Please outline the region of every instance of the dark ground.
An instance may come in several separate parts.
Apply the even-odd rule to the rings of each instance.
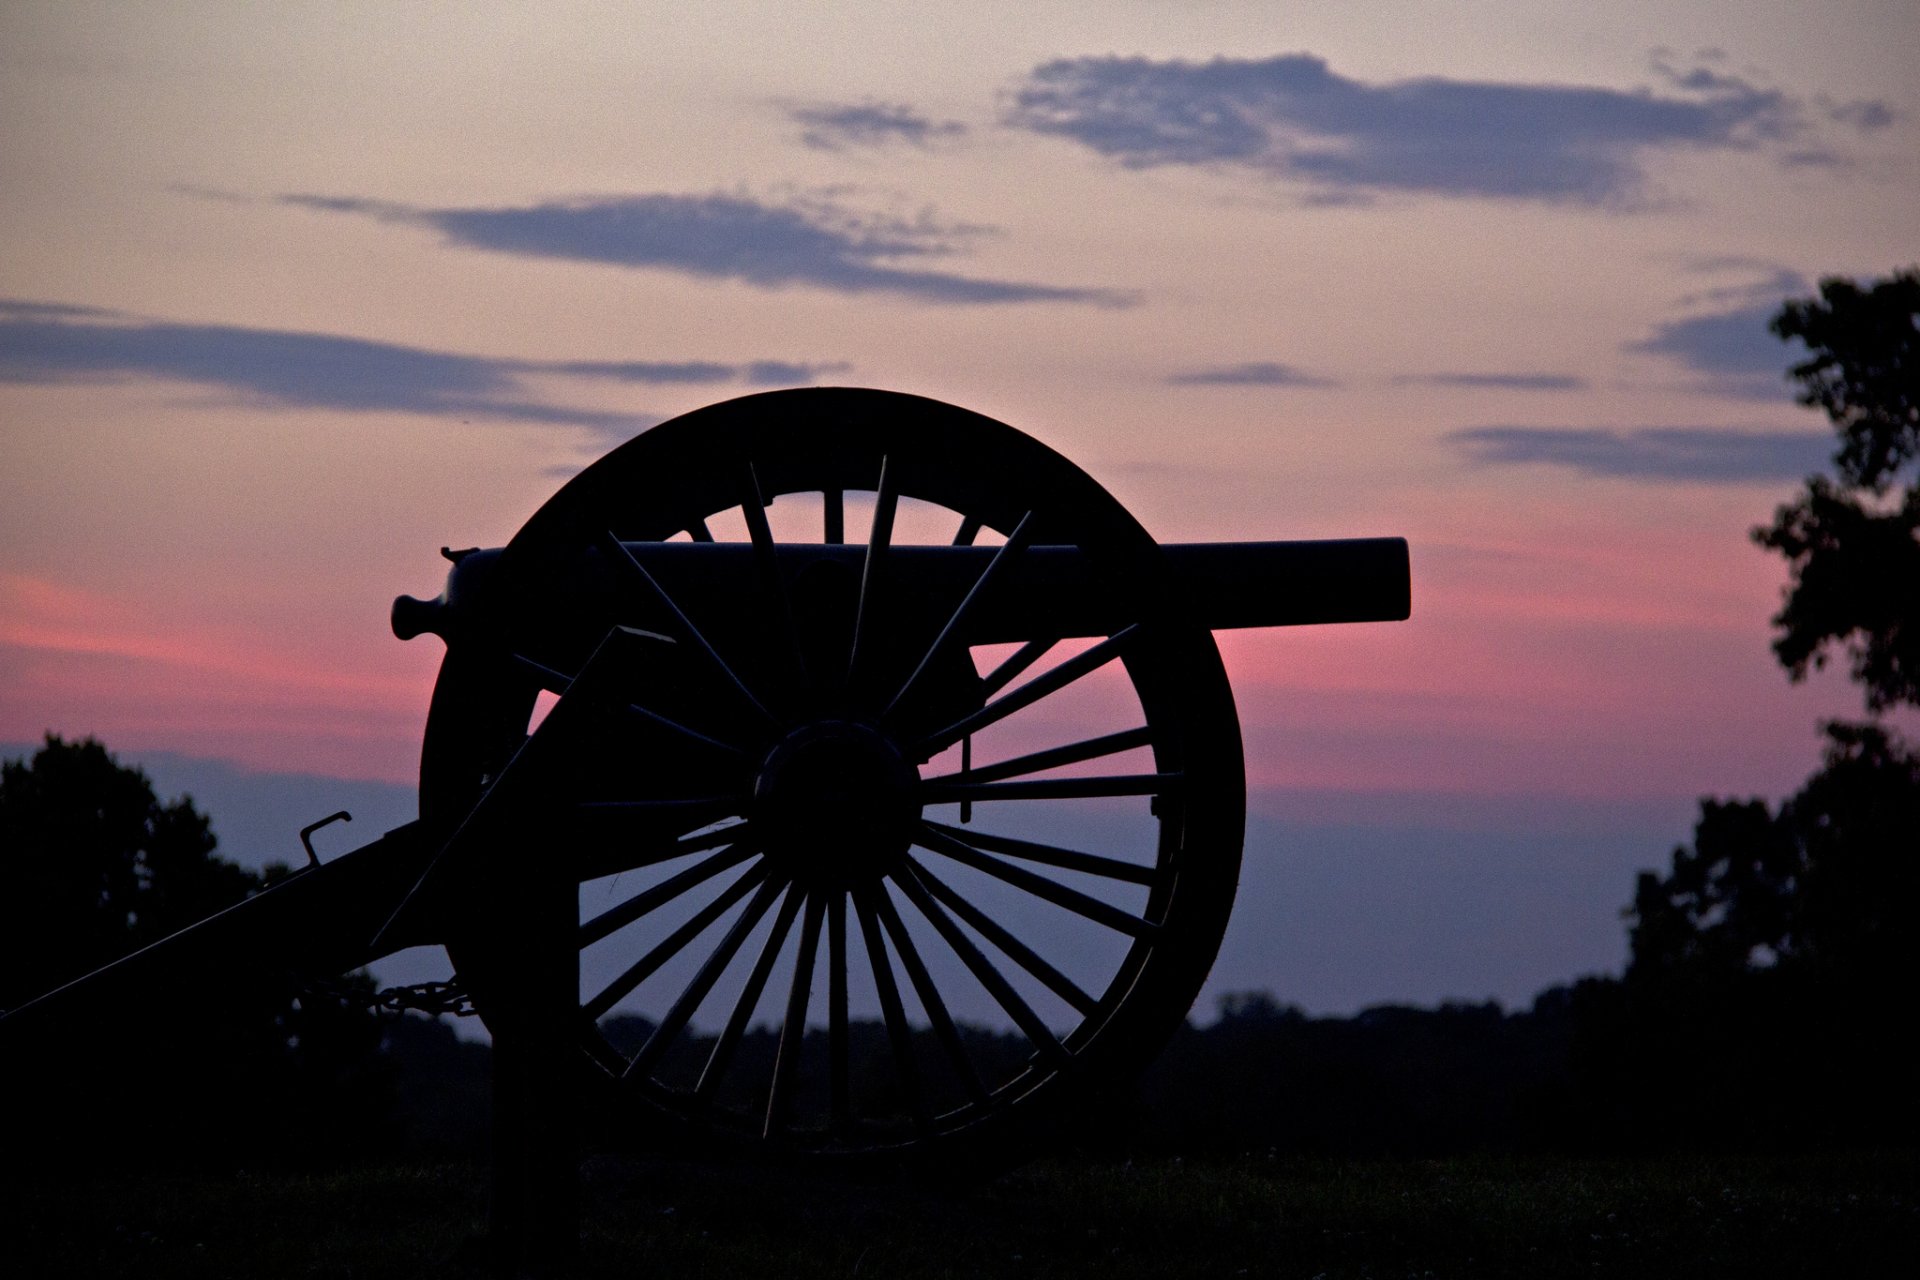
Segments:
[[[1348,1161],[1253,1157],[1229,1161],[1043,1162],[966,1193],[862,1187],[772,1173],[640,1160],[589,1163],[580,1274],[591,1277],[837,1276],[842,1277],[1098,1276],[1103,1280],[1166,1276],[1405,1277],[1920,1276],[1920,1156],[1619,1160],[1542,1158],[1427,1161]],[[462,1277],[483,1274],[484,1165],[443,1163],[322,1174],[102,1172],[88,1177],[30,1177],[16,1167],[0,1178],[0,1216],[10,1276]]]

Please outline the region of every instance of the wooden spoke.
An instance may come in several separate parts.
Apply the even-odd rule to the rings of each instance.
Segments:
[[[709,1097],[724,1075],[758,1005],[766,983],[805,896],[795,889],[784,898],[771,931],[746,981],[725,1027],[715,1043],[695,1089],[696,1095],[705,1098]]]
[[[916,667],[882,712],[883,719],[893,714],[908,697],[925,672],[938,661],[956,641],[966,618],[978,601],[982,599],[1004,567],[1025,550],[1029,540],[1032,516],[1030,512],[1023,516],[1013,531],[995,553],[927,650]]]
[[[635,841],[632,848],[606,847],[577,851],[575,855],[575,878],[583,882],[663,863],[745,839],[750,828],[745,821],[669,841],[657,847],[647,847],[643,839]],[[622,819],[613,835],[624,835],[629,823]],[[576,816],[596,820],[591,806]]]
[[[767,876],[767,863],[763,860],[756,863],[712,901],[631,966],[604,990],[583,1006],[583,1011],[589,1019],[597,1019],[687,945]]]
[[[628,575],[641,585],[645,593],[669,614],[681,636],[690,642],[730,687],[764,719],[772,720],[771,714],[674,600],[645,567],[611,532],[607,531],[599,539],[598,546],[614,565],[625,565]]]
[[[865,638],[874,625],[878,600],[878,583],[891,541],[897,506],[896,476],[892,474],[887,459],[883,457],[857,603],[854,633],[849,660],[848,681],[851,688],[858,670]]]
[[[984,526],[981,520],[973,516],[965,516],[951,544],[957,546],[971,546]]]
[[[829,1047],[830,1115],[832,1127],[836,1133],[845,1133],[851,1124],[846,913],[846,894],[835,890],[830,897],[827,914],[829,984]]]
[[[844,491],[838,488],[822,489],[823,517],[823,542],[835,545],[845,544],[845,514]]]
[[[790,602],[779,573],[775,547],[766,511],[766,504],[752,462],[743,463],[740,481],[742,510],[748,530],[761,587],[783,655],[790,667],[792,676],[803,687],[806,677],[804,657],[799,646]]]
[[[690,538],[693,542],[705,543],[711,543],[715,541],[709,527],[703,518],[697,518],[686,528]]]
[[[580,928],[579,946],[583,948],[601,940],[693,888],[756,854],[758,848],[749,840],[737,840],[715,854],[675,874],[582,924]]]
[[[1056,1065],[1064,1064],[1070,1057],[1050,1029],[916,879],[908,875],[897,879],[903,892],[933,925],[952,950],[1027,1036],[1041,1056]]]
[[[768,878],[763,882],[746,908],[722,937],[687,987],[675,1001],[622,1074],[644,1073],[656,1062],[686,1025],[751,933],[787,885],[785,881]]]
[[[961,765],[959,780],[964,781],[970,780],[972,769],[972,736],[968,735],[961,739]],[[959,817],[962,824],[970,824],[972,820],[972,804],[970,799],[964,798],[960,801]]]
[[[770,1137],[786,1128],[792,1105],[792,1096],[802,1049],[823,913],[823,899],[817,892],[808,896],[794,972],[782,1025],[773,1079],[769,1093],[763,1136]]]
[[[1058,637],[1036,639],[1029,641],[982,678],[982,697],[990,698],[1031,666],[1060,642]]]
[[[873,890],[874,907],[892,940],[938,1039],[968,1095],[974,1102],[985,1102],[989,1094],[980,1081],[943,999],[926,966],[884,886],[880,885]]]
[[[929,758],[964,737],[997,722],[1069,685],[1117,657],[1139,632],[1137,626],[1131,626],[1050,669],[961,720],[934,733],[917,744],[917,758]]]
[[[738,479],[742,515],[748,530],[750,540],[757,554],[764,548],[771,548],[773,542],[766,510],[767,504],[759,485],[757,473],[751,461],[741,463]]]
[[[897,1071],[918,1129],[924,1132],[930,1127],[931,1118],[912,1051],[911,1034],[886,946],[871,900],[873,888],[854,890],[854,903],[874,978]]]
[[[923,865],[909,856],[906,860],[907,872],[917,878],[923,886],[990,942],[1084,1016],[1091,1015],[1098,1007],[1099,1002],[980,909],[936,877]]]
[[[1066,869],[1143,885],[1152,885],[1157,877],[1154,868],[1102,856],[975,830],[963,830],[930,821],[925,823],[928,828],[952,839],[984,850]]]
[[[1079,891],[1069,888],[1023,868],[1006,863],[923,823],[915,838],[917,844],[995,877],[1095,922],[1137,938],[1147,938],[1159,934],[1158,926]]]
[[[573,677],[540,663],[525,655],[515,652],[507,655],[514,664],[535,677],[541,688],[557,695],[564,695],[573,682]]]
[[[626,713],[693,743],[738,759],[745,759],[746,753],[740,746],[708,735],[684,725],[636,703],[627,703],[622,710]]]
[[[999,782],[943,781],[923,783],[918,791],[923,804],[960,801],[979,802],[997,800],[1089,798],[1163,794],[1177,786],[1184,775],[1174,772],[1154,774],[1070,777],[1063,778]]]
[[[1149,745],[1153,732],[1146,725],[1135,729],[1106,735],[977,767],[967,761],[961,773],[941,775],[924,780],[926,785],[954,783],[986,783],[1086,761]]]

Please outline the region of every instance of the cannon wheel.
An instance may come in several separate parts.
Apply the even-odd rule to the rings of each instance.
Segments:
[[[500,558],[492,599],[538,601],[556,566],[591,558],[623,582],[633,613],[614,608],[604,625],[652,625],[678,642],[663,671],[634,673],[642,707],[580,762],[574,819],[556,814],[552,836],[519,856],[578,859],[582,904],[582,1034],[588,1141],[687,1139],[774,1155],[961,1171],[1017,1160],[1036,1135],[1134,1078],[1182,1022],[1212,963],[1229,916],[1244,832],[1244,770],[1234,702],[1210,632],[1183,615],[1153,539],[1105,490],[1061,456],[1009,426],[938,401],[876,390],[823,388],[757,394],[698,410],[644,432],[572,479],[529,521]],[[1129,615],[1112,633],[1060,644],[1046,634],[971,654],[902,606],[914,587],[886,570],[911,516],[944,518],[952,543],[1002,543],[1001,564],[1031,545],[1074,545]],[[454,644],[436,686],[422,760],[422,815],[450,820],[465,812],[525,737],[541,688],[558,693],[586,655],[578,646],[515,644],[510,606],[491,643]],[[683,614],[661,627],[663,592],[613,544],[725,537],[729,520],[764,572],[742,585],[755,626],[725,633]],[[859,578],[801,590],[774,571],[767,512],[778,498],[781,517],[807,512],[814,540],[868,545]],[[454,935],[448,947],[462,974],[485,972],[486,939]],[[1045,838],[1009,835],[1000,815],[1039,816]],[[1026,726],[995,759],[987,739]],[[972,606],[943,600],[932,616],[951,620]],[[1115,847],[1082,848],[1119,822]],[[995,590],[990,568],[972,595]]]

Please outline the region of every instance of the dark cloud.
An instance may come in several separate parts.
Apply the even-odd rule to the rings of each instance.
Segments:
[[[0,319],[19,319],[36,320],[116,317],[120,313],[107,309],[79,305],[41,302],[28,300],[0,298]],[[4,356],[4,350],[0,350],[0,356]]]
[[[845,372],[852,368],[848,362],[836,362],[817,364],[801,364],[777,361],[756,361],[746,366],[743,372],[744,380],[752,385],[769,387],[813,383],[823,376]]]
[[[581,362],[531,363],[520,366],[529,370],[554,372],[574,376],[605,378],[625,382],[653,384],[704,384],[740,381],[753,386],[811,385],[824,376],[847,372],[852,366],[847,362],[802,362],[759,360],[742,365],[711,362]]]
[[[546,364],[538,367],[548,371],[575,376],[609,379],[624,382],[650,384],[703,384],[729,381],[740,374],[737,366],[713,362],[644,362],[574,361]]]
[[[1823,108],[1828,119],[1854,128],[1864,133],[1871,133],[1890,127],[1900,116],[1882,100],[1855,100],[1846,102],[1823,102]]]
[[[651,194],[548,202],[520,207],[420,208],[357,198],[299,195],[282,196],[283,203],[431,227],[455,245],[511,255],[674,271],[701,278],[737,280],[764,289],[800,285],[852,294],[889,293],[940,304],[987,304],[1053,301],[1123,306],[1131,299],[1115,291],[967,277],[894,264],[958,253],[985,228],[859,214],[822,199],[773,204],[738,195],[697,196]]]
[[[803,104],[787,108],[789,119],[802,126],[801,141],[811,148],[836,151],[859,147],[876,147],[899,142],[924,148],[938,141],[957,139],[967,134],[967,126],[957,121],[935,121],[904,105],[869,100],[852,104]]]
[[[15,382],[103,381],[132,377],[158,378],[221,388],[262,404],[290,408],[322,407],[355,411],[394,410],[443,414],[486,412],[491,416],[574,420],[569,410],[550,410],[516,398],[517,385],[512,368],[481,358],[334,335],[205,324],[186,324],[126,317],[37,315],[14,312],[0,322],[0,380]]]
[[[1797,480],[1823,467],[1833,446],[1829,436],[1804,432],[1754,431],[1713,427],[1663,427],[1626,430],[1507,426],[1486,426],[1451,432],[1444,439],[1470,461],[1482,465],[1549,465],[1588,475],[1657,481],[1715,484],[1767,483]]]
[[[1788,296],[1807,292],[1810,287],[1807,277],[1798,271],[1770,260],[1739,255],[1709,256],[1683,261],[1682,266],[1689,274],[1715,275],[1733,272],[1745,278],[1689,292],[1678,299],[1679,306],[1693,307],[1705,304],[1725,305],[1731,303],[1776,307]]]
[[[1779,311],[1779,302],[1675,319],[1659,324],[1647,339],[1625,345],[1627,352],[1654,355],[1670,359],[1699,376],[1701,389],[1720,395],[1759,400],[1783,400],[1788,394],[1785,372],[1789,364],[1800,358],[1799,349],[1783,343],[1768,330],[1769,320]]]
[[[523,382],[528,374],[603,377],[641,383],[742,382],[753,385],[810,381],[815,373],[844,370],[847,365],[760,361],[750,363],[548,362],[488,358],[327,334],[161,321],[91,308],[0,299],[0,383],[100,382],[140,377],[181,382],[222,390],[258,406],[282,409],[317,408],[351,412],[383,411],[585,426],[618,434],[654,420],[644,416],[568,408],[531,399]]]
[[[1452,372],[1413,376],[1397,379],[1404,383],[1445,387],[1534,391],[1574,391],[1586,389],[1586,379],[1570,374],[1478,372]]]
[[[1786,369],[1806,356],[1801,343],[1783,343],[1768,328],[1786,298],[1810,292],[1811,284],[1800,272],[1769,260],[1738,256],[1709,256],[1683,262],[1683,268],[1691,274],[1714,275],[1733,273],[1732,281],[1689,292],[1677,300],[1680,308],[1712,308],[1657,324],[1646,338],[1621,346],[1626,353],[1652,355],[1671,360],[1697,377],[1697,390],[1742,399],[1779,401],[1788,397]]]
[[[1338,75],[1321,57],[1300,53],[1262,59],[1219,58],[1203,63],[1112,57],[1065,58],[1038,66],[1014,92],[1007,120],[1016,127],[1070,139],[1126,166],[1224,165],[1307,183],[1319,198],[1343,202],[1396,192],[1625,206],[1647,203],[1646,156],[1676,148],[1754,149],[1806,133],[1809,113],[1796,98],[1705,67],[1662,67],[1668,92],[1424,78],[1372,84]]]
[[[1323,387],[1337,385],[1330,379],[1305,373],[1285,364],[1273,362],[1249,362],[1239,364],[1175,372],[1165,379],[1169,385],[1233,385]]]

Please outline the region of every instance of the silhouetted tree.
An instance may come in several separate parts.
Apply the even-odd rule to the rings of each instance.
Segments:
[[[1920,757],[1878,725],[1827,725],[1829,743],[1822,769],[1775,811],[1762,801],[1704,801],[1692,848],[1676,848],[1668,876],[1641,873],[1632,908],[1630,978],[1648,981],[1686,974],[1705,979],[1782,966],[1804,966],[1848,983],[1879,986],[1912,977],[1919,956],[1910,943],[1913,912],[1920,903]]]
[[[1755,541],[1787,558],[1793,577],[1778,615],[1774,651],[1795,680],[1824,665],[1831,649],[1843,646],[1870,708],[1876,712],[1902,703],[1920,705],[1920,467],[1920,273],[1910,269],[1864,286],[1840,277],[1822,281],[1819,298],[1789,301],[1771,323],[1777,336],[1804,341],[1812,356],[1789,371],[1800,384],[1799,401],[1825,411],[1840,435],[1833,476],[1812,476],[1798,499],[1779,508],[1771,524],[1754,530]]]
[[[364,1147],[379,1135],[392,1099],[386,1067],[378,1057],[382,1030],[370,1013],[334,998],[306,996],[286,984],[234,984],[232,989],[158,992],[139,1006],[100,1010],[82,1025],[63,1025],[59,1055],[28,1067],[15,1056],[7,1103],[11,1138],[49,1142],[83,1160],[109,1146],[121,1155],[307,1154]],[[0,1010],[21,1004],[258,892],[270,880],[218,856],[209,820],[186,798],[162,804],[143,771],[121,765],[93,738],[71,743],[51,734],[32,758],[0,764]],[[371,992],[366,975],[353,975],[344,986]],[[234,956],[235,976],[245,973],[246,956]]]
[[[1631,957],[1621,1000],[1588,1005],[1630,1051],[1605,1050],[1621,1102],[1645,1124],[1764,1141],[1911,1139],[1918,1128],[1912,1090],[1902,1083],[1891,1012],[1907,1001],[1920,968],[1909,934],[1920,899],[1920,754],[1878,723],[1828,723],[1824,765],[1783,803],[1703,800],[1692,846],[1675,849],[1667,874],[1642,873],[1629,911]],[[1909,270],[1863,287],[1845,279],[1823,280],[1819,298],[1789,301],[1771,324],[1778,337],[1803,340],[1812,356],[1791,368],[1803,403],[1825,410],[1840,435],[1832,476],[1817,476],[1753,538],[1789,561],[1791,579],[1776,624],[1775,653],[1795,681],[1843,646],[1871,712],[1920,701],[1920,280]]]
[[[1909,270],[1863,286],[1839,277],[1822,281],[1819,297],[1788,301],[1770,325],[1778,337],[1804,342],[1811,356],[1790,369],[1803,403],[1824,410],[1839,433],[1833,476],[1817,476],[1753,538],[1788,558],[1791,580],[1776,625],[1775,652],[1793,680],[1824,664],[1831,648],[1843,646],[1872,711],[1920,701],[1920,355],[1920,273]],[[1826,968],[1899,965],[1903,959],[1885,946],[1890,921],[1913,911],[1915,862],[1920,853],[1920,767],[1912,750],[1880,724],[1827,724],[1829,744],[1823,769],[1776,811],[1761,801],[1703,801],[1694,846],[1675,850],[1667,877],[1642,874],[1631,910],[1631,976],[1644,981],[1685,973],[1701,978],[1806,961]]]
[[[258,876],[218,856],[209,820],[187,798],[161,804],[143,772],[121,765],[93,738],[71,743],[51,734],[31,759],[0,763],[0,1008],[10,1008],[245,898],[261,886]]]

